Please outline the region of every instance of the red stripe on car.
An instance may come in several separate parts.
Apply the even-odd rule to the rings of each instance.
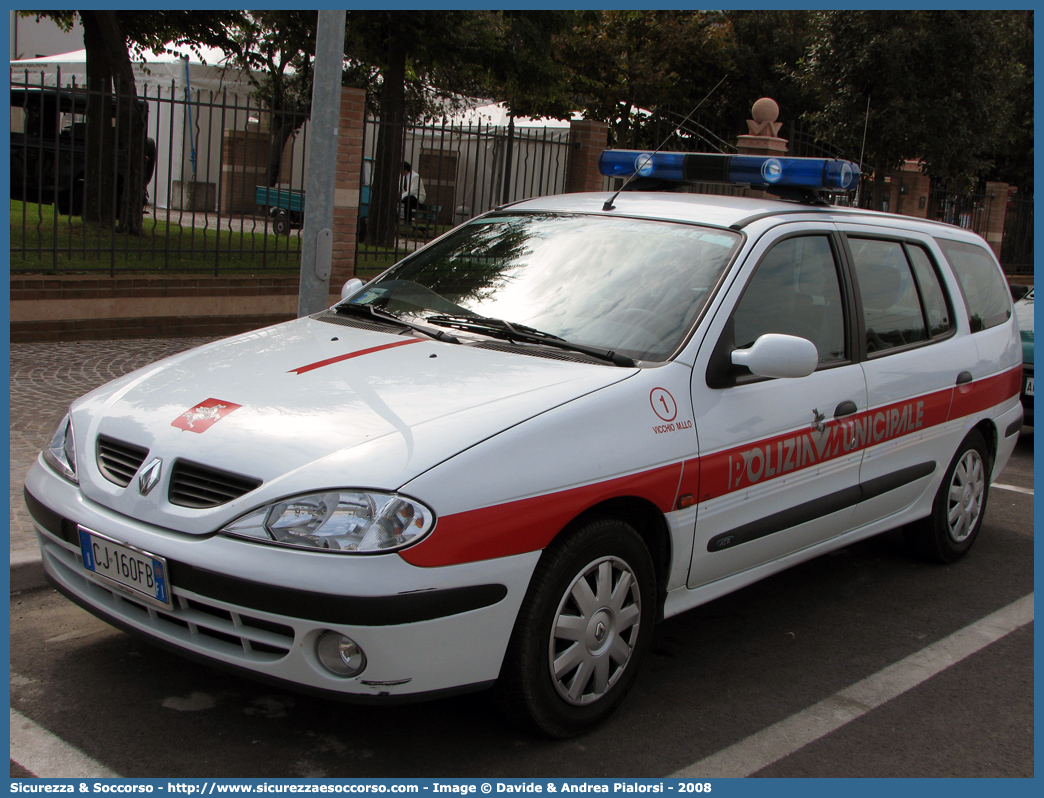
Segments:
[[[957,386],[954,391],[950,414],[950,419],[960,418],[980,412],[997,405],[1012,397],[1018,397],[1021,391],[1022,377],[1022,364],[1014,369],[963,385]]]
[[[952,388],[897,403],[856,413],[844,418],[830,420],[818,431],[809,426],[766,439],[755,441],[701,457],[701,479],[699,500],[703,502],[836,459],[854,454],[873,446],[946,422],[950,413]]]
[[[651,501],[663,514],[675,510],[679,494],[694,493],[703,502],[843,456],[993,407],[1021,393],[1021,367],[964,385],[866,411],[825,424],[821,435],[812,430],[799,430],[640,473],[557,492],[440,517],[430,537],[399,555],[414,566],[435,567],[466,563],[520,554],[545,548],[566,525],[584,511],[610,498],[637,497]],[[751,461],[760,458],[752,469]]]
[[[674,509],[682,467],[680,463],[640,473],[540,496],[440,517],[431,535],[419,544],[401,552],[400,556],[412,565],[423,567],[435,567],[504,557],[542,549],[572,520],[587,509],[612,498],[634,496],[649,500],[664,514]]]
[[[404,340],[392,343],[360,350],[313,363],[291,370],[286,373],[294,373],[301,374],[340,362],[380,351],[415,343],[420,343],[424,339],[414,338]]]

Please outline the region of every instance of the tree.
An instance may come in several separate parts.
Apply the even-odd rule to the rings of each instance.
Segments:
[[[136,235],[141,234],[145,183],[146,112],[144,104],[138,102],[131,57],[131,47],[140,55],[147,49],[158,53],[168,44],[204,45],[234,50],[236,44],[229,39],[227,30],[243,20],[241,12],[196,10],[192,11],[86,11],[65,11],[20,12],[25,16],[48,17],[67,30],[71,28],[75,16],[79,16],[84,28],[88,93],[88,169],[84,179],[84,219],[111,227],[119,220],[118,232]],[[117,177],[111,166],[116,162],[117,143],[113,128],[119,129],[127,164],[121,172],[122,185],[113,184]]]
[[[557,56],[555,42],[570,34],[579,17],[575,11],[529,11],[507,10],[490,15],[489,29],[491,41],[480,52],[481,80],[473,89],[473,93],[503,102],[514,115],[538,118],[545,117],[568,119],[576,108],[568,92],[570,70]]]
[[[573,30],[559,42],[559,56],[572,72],[571,90],[575,104],[584,109],[588,116],[610,123],[616,147],[656,146],[660,141],[646,140],[653,132],[643,131],[654,109],[677,125],[726,73],[731,33],[724,17],[718,12],[613,10],[584,13]]]
[[[367,87],[369,107],[380,120],[372,180],[368,230],[376,244],[391,245],[398,220],[404,127],[408,122],[439,114],[463,96],[482,96],[505,102],[513,114],[567,117],[572,109],[564,92],[566,70],[556,59],[553,44],[554,37],[572,26],[575,13],[560,11],[472,11],[396,12],[348,11],[348,56],[345,83]]]
[[[746,129],[745,121],[750,118],[751,108],[756,99],[767,96],[777,101],[781,110],[781,121],[794,120],[819,108],[803,83],[797,79],[797,69],[809,48],[814,29],[811,12],[763,9],[756,11],[725,11],[731,30],[729,52],[727,90],[713,103],[723,130],[742,132]]]
[[[801,67],[801,76],[818,101],[820,109],[808,115],[814,127],[825,138],[850,152],[860,153],[865,129],[865,159],[876,175],[875,201],[883,190],[883,173],[900,167],[905,160],[921,159],[925,172],[952,190],[968,190],[979,176],[986,174],[1017,120],[1014,116],[1018,92],[1025,91],[1025,66],[1019,62],[1011,45],[1014,27],[1022,21],[1015,13],[1000,11],[838,11],[816,13],[814,40]]]
[[[481,62],[484,47],[490,43],[489,12],[475,11],[348,11],[349,55],[354,59],[377,66],[381,72],[378,102],[380,122],[373,176],[368,230],[377,245],[390,245],[394,239],[399,207],[399,176],[401,172],[404,127],[406,122],[406,87],[409,80],[417,80],[440,69],[459,78],[465,74],[473,74],[474,65]]]
[[[567,92],[569,70],[556,58],[554,44],[556,39],[571,30],[576,20],[576,11],[502,11],[488,13],[485,29],[489,39],[479,50],[478,76],[474,65],[466,64],[462,74],[456,75],[444,68],[438,71],[438,80],[460,92],[494,99],[504,104],[509,112],[502,190],[503,201],[507,202],[511,196],[511,178],[514,153],[516,116],[569,118],[574,109]]]
[[[265,176],[266,185],[273,186],[279,182],[283,155],[287,141],[299,130],[310,114],[311,108],[317,16],[315,11],[250,11],[240,26],[230,33],[239,48],[230,60],[245,67],[248,79],[255,89],[255,98],[270,110],[270,134]]]
[[[1010,17],[1012,54],[1023,69],[1021,75],[1011,75],[1012,84],[1010,90],[1014,97],[1014,107],[1011,121],[995,158],[995,178],[1017,186],[1021,193],[1032,195],[1034,186],[1034,65],[1033,11],[1012,12]]]

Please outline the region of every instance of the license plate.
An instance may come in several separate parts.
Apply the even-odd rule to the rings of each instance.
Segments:
[[[1034,396],[1034,377],[1026,377],[1025,384],[1023,393],[1028,396]]]
[[[172,607],[165,560],[128,544],[119,543],[103,535],[83,527],[78,528],[84,567],[107,584],[133,596],[139,597],[168,608]]]

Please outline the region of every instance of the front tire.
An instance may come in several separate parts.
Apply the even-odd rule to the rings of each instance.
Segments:
[[[614,519],[599,519],[586,524],[548,548],[537,567],[514,628],[497,687],[499,703],[510,718],[553,737],[568,738],[601,722],[619,706],[632,685],[651,639],[656,610],[656,576],[647,547],[632,526]]]
[[[951,461],[933,504],[932,514],[923,520],[907,526],[904,532],[907,541],[919,556],[927,560],[940,563],[954,563],[965,556],[973,544],[982,525],[988,498],[991,461],[987,445],[983,437],[977,430],[973,430],[964,440]]]

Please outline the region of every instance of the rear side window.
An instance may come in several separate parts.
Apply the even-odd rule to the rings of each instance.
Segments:
[[[990,253],[983,247],[962,242],[937,239],[959,282],[969,311],[972,333],[1004,323],[1011,317],[1011,307],[1006,282]]]

